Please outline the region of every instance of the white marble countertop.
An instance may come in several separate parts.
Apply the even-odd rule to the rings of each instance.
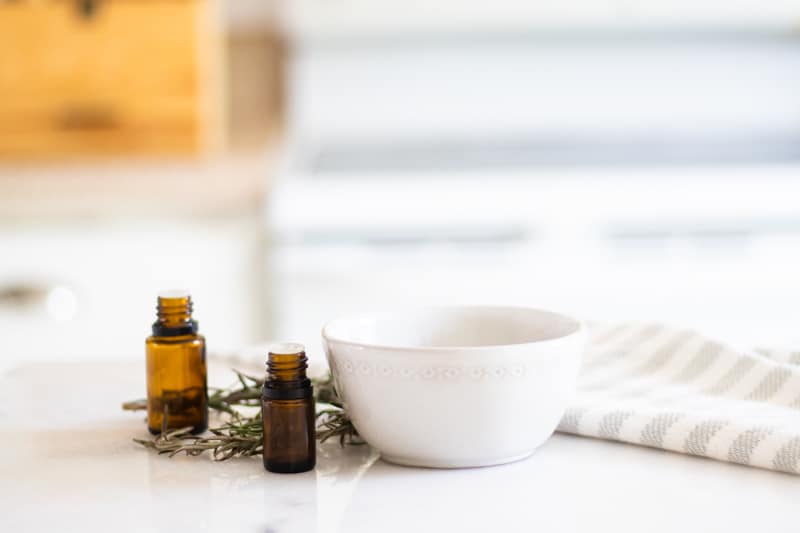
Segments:
[[[460,470],[433,470],[399,467],[383,462],[368,446],[341,448],[336,443],[320,446],[317,470],[295,476],[265,473],[259,457],[218,463],[202,458],[157,456],[131,442],[131,437],[147,435],[141,414],[121,412],[119,403],[142,395],[144,377],[141,363],[86,363],[33,364],[16,368],[0,378],[0,437],[5,452],[0,455],[0,531],[247,531],[258,532],[531,531],[698,531],[709,532],[799,531],[800,477],[765,471],[644,448],[557,434],[527,460],[503,466]]]

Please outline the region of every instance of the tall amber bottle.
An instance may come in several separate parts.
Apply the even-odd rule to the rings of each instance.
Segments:
[[[208,423],[205,340],[198,332],[198,324],[192,317],[192,300],[188,293],[181,291],[167,291],[158,295],[157,319],[152,326],[152,335],[146,339],[148,429],[154,435],[165,429],[192,427],[192,433],[200,433],[206,430]]]
[[[303,345],[292,343],[272,345],[269,351],[267,365],[267,376],[262,391],[263,449],[263,462],[266,470],[281,473],[295,473],[314,469],[316,456],[315,425],[315,405],[312,385],[306,375],[307,361]]]

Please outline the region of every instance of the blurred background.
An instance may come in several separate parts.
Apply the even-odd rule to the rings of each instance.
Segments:
[[[566,0],[539,2],[452,0],[0,0],[0,370],[29,361],[141,358],[160,288],[189,288],[211,352],[226,353],[269,339],[300,340],[319,359],[319,330],[324,322],[342,313],[407,305],[462,303],[518,304],[558,309],[592,320],[661,320],[700,329],[733,342],[798,348],[800,338],[800,5],[790,0]]]

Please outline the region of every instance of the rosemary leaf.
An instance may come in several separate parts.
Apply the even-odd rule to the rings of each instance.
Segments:
[[[263,431],[260,408],[253,414],[244,413],[241,408],[260,407],[262,380],[233,369],[238,382],[227,388],[211,388],[208,400],[209,408],[218,412],[222,420],[221,426],[209,428],[209,436],[190,435],[191,427],[165,431],[149,439],[132,439],[137,443],[158,453],[173,457],[182,453],[189,456],[198,456],[209,451],[213,460],[222,461],[238,457],[246,457],[261,454]],[[331,375],[312,380],[317,404],[325,407],[317,411],[317,439],[323,442],[333,438],[338,439],[342,446],[363,443],[343,408],[343,404],[336,391]],[[122,403],[122,409],[130,411],[147,410],[146,400],[139,399]]]

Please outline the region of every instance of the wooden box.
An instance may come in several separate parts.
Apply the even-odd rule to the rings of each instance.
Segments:
[[[209,0],[16,0],[0,2],[0,158],[33,158],[84,155],[176,154],[196,153],[219,147],[223,131],[220,64],[222,39],[215,20],[214,4]]]

